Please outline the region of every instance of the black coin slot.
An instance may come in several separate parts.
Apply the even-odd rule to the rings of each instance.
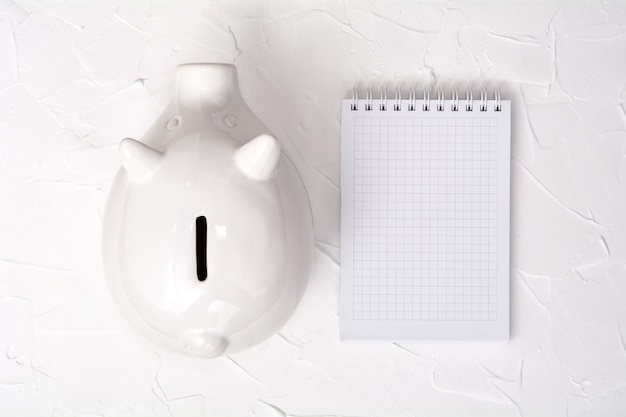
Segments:
[[[196,257],[197,273],[197,277],[199,281],[204,281],[207,277],[207,261],[206,257],[207,243],[207,222],[206,217],[202,216],[196,217]]]

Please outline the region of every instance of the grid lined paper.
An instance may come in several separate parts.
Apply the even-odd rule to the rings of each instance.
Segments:
[[[499,111],[352,111],[344,105],[342,127],[342,285],[341,310],[342,336],[354,333],[350,328],[355,327],[364,337],[343,337],[349,339],[393,339],[440,340],[474,339],[466,331],[452,332],[461,326],[478,328],[477,335],[490,339],[508,338],[508,288],[509,106]],[[396,336],[381,337],[390,332],[389,323],[394,325]],[[422,326],[423,333],[415,332]]]

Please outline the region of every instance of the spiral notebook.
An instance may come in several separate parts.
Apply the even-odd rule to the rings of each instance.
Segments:
[[[341,156],[341,260],[340,331],[342,340],[367,341],[480,342],[507,341],[509,336],[509,275],[510,101],[500,99],[498,93],[492,101],[484,93],[479,100],[472,100],[470,94],[462,101],[455,92],[449,100],[441,92],[436,100],[397,97],[393,100],[376,99],[368,92],[366,99],[353,98],[342,101]]]

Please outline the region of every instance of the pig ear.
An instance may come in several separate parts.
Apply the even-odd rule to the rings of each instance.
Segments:
[[[278,163],[281,151],[279,143],[276,138],[268,134],[261,134],[235,151],[234,158],[236,167],[246,176],[254,180],[265,180],[272,177]]]
[[[134,181],[145,177],[156,170],[162,160],[163,154],[160,152],[134,139],[127,138],[122,140],[119,146],[119,151],[122,164],[125,170]]]

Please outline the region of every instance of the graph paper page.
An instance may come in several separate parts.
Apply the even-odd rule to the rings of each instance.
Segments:
[[[495,111],[495,102],[489,101],[485,112],[475,105],[472,111],[465,110],[465,103],[461,100],[458,111],[451,111],[447,103],[442,111],[421,109],[381,110],[375,104],[370,111],[365,110],[365,100],[358,100],[358,110],[351,110],[352,99],[342,102],[341,207],[341,262],[340,329],[342,340],[452,342],[508,341],[509,332],[509,247],[510,101],[502,101],[501,111]]]

